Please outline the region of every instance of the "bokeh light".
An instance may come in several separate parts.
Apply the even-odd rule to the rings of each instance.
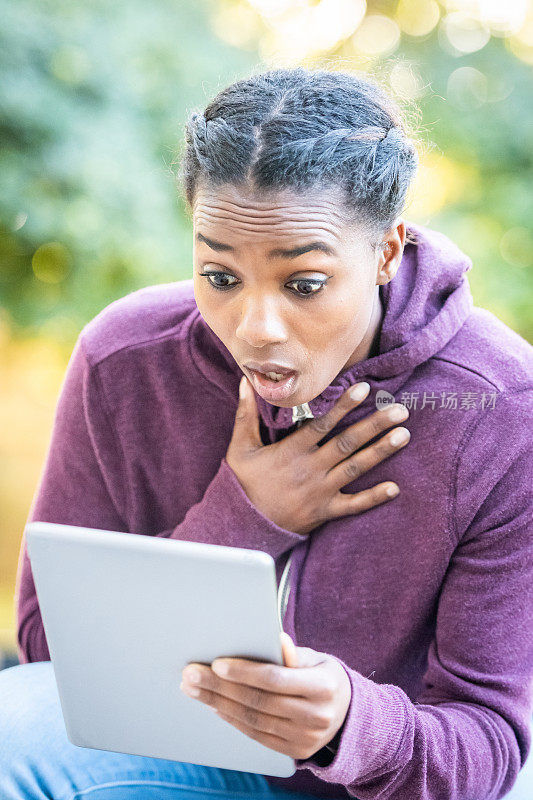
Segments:
[[[211,21],[212,30],[223,40],[236,47],[247,48],[256,44],[262,32],[257,11],[243,0],[241,2],[225,3],[219,3],[215,9]]]
[[[506,39],[506,45],[512,53],[523,61],[529,64],[533,64],[533,2],[528,6],[528,10],[522,25],[515,34]]]
[[[515,267],[526,268],[533,265],[533,235],[531,231],[521,225],[510,229],[505,232],[500,241],[500,252],[505,261]]]
[[[442,42],[444,46],[449,45],[452,50],[452,54],[463,54],[472,53],[481,49],[490,41],[490,29],[484,23],[472,16],[459,12],[454,12],[445,16],[441,23],[440,30],[443,35]]]
[[[395,16],[395,18],[403,32],[412,36],[424,36],[430,33],[434,29],[438,22],[440,17],[440,8],[436,0],[399,0]]]
[[[474,67],[466,66],[464,67],[459,67],[450,74],[447,84],[447,97],[457,108],[465,110],[478,108],[486,102],[488,97],[488,81],[484,73]]]
[[[37,279],[45,283],[55,284],[61,282],[66,276],[71,265],[71,257],[66,247],[59,242],[49,242],[40,246],[35,252],[32,259],[32,269]]]
[[[20,230],[25,224],[28,218],[27,212],[20,211],[16,214],[11,230],[14,232]]]
[[[400,29],[395,20],[384,15],[380,14],[368,14],[352,37],[352,41],[356,51],[370,58],[384,57],[391,54],[398,46],[400,39]]]
[[[262,16],[266,24],[265,36],[260,43],[260,52],[264,59],[278,58],[287,64],[298,63],[303,59],[329,52],[354,32],[364,18],[366,10],[366,0],[319,0],[315,3],[308,0],[274,0],[273,4],[266,0],[249,0],[249,2]]]
[[[51,57],[49,65],[52,73],[60,80],[66,83],[74,86],[81,83],[90,75],[91,69],[90,60],[86,51],[80,46],[69,45],[65,44],[58,48]]]
[[[458,11],[474,18],[490,28],[492,34],[505,36],[516,32],[522,25],[527,15],[530,5],[529,0],[443,0],[443,5],[451,12]]]
[[[478,0],[479,13],[480,19],[489,26],[493,35],[506,36],[516,32],[520,29],[524,22],[530,5],[529,0]]]

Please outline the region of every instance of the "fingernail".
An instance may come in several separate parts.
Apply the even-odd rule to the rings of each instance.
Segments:
[[[186,677],[189,683],[193,684],[200,683],[201,679],[201,673],[196,669],[188,669],[186,673]]]
[[[362,400],[367,394],[370,389],[370,385],[366,382],[362,382],[357,384],[349,390],[349,396],[354,400]]]
[[[228,674],[229,668],[226,663],[222,661],[218,662],[219,661],[214,661],[211,666],[212,670],[218,675],[222,677],[226,676]]]
[[[400,429],[394,433],[391,437],[390,441],[392,445],[396,446],[408,440],[409,435],[408,431],[404,429]]]
[[[405,407],[396,406],[390,410],[389,415],[389,419],[393,421],[401,421],[409,416],[408,411]]]
[[[244,398],[246,394],[246,389],[245,385],[246,381],[246,376],[243,375],[240,382],[239,387],[239,394],[241,398]]]
[[[395,485],[390,485],[392,486],[388,486],[386,490],[386,494],[391,497],[392,497],[396,496],[399,492],[399,487]]]

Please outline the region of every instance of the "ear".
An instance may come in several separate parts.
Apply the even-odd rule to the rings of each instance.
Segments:
[[[378,257],[376,281],[376,285],[382,285],[391,281],[394,277],[400,265],[402,259],[406,235],[406,227],[403,220],[400,220],[384,237],[381,248],[378,252]]]

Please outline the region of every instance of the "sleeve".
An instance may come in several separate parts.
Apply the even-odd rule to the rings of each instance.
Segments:
[[[45,521],[108,530],[130,532],[127,493],[123,456],[107,414],[105,400],[96,368],[89,365],[80,335],[72,353],[57,403],[50,442],[38,486],[35,493],[27,521]],[[191,507],[183,520],[176,527],[154,534],[170,538],[263,550],[276,558],[307,537],[281,528],[262,514],[251,502],[241,486],[235,474],[224,458],[200,501]],[[18,656],[20,663],[51,660],[23,533],[19,555],[15,591]]]
[[[323,781],[343,784],[349,793],[360,800],[426,800],[503,798],[510,791],[531,750],[533,702],[533,524],[531,478],[533,463],[530,441],[532,414],[531,394],[502,399],[498,413],[486,412],[478,426],[468,430],[461,444],[453,477],[450,516],[458,537],[438,598],[435,635],[430,645],[422,689],[414,703],[398,685],[374,683],[340,660],[350,679],[352,695],[336,754],[328,765],[320,766],[311,759],[297,761],[297,769],[306,768]]]
[[[301,542],[305,542],[308,537],[280,527],[268,518],[251,502],[225,458],[223,458],[216,474],[208,486],[201,501],[189,509],[182,523],[171,529],[156,533],[157,536],[197,542],[217,544],[234,547],[262,550],[276,559]]]

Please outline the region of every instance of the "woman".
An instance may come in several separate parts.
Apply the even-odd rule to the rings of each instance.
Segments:
[[[111,304],[83,329],[72,355],[58,405],[51,445],[29,518],[265,550],[275,558],[278,579],[290,589],[284,615],[286,664],[272,671],[255,662],[230,658],[184,669],[182,688],[247,735],[296,759],[296,774],[284,779],[80,748],[66,741],[32,577],[24,542],[17,577],[19,665],[0,674],[1,727],[0,768],[6,798],[74,798],[89,793],[104,798],[256,794],[434,800],[512,797],[530,750],[533,676],[532,620],[531,455],[527,422],[531,419],[532,347],[488,311],[474,307],[466,275],[472,263],[446,236],[400,218],[417,154],[392,100],[364,76],[281,68],[232,84],[188,122],[182,177],[195,228],[193,280],[142,289]]]

